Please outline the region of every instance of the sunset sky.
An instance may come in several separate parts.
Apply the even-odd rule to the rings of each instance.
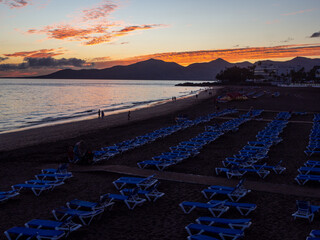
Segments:
[[[165,61],[173,61],[185,66],[195,62],[208,62],[221,57],[229,62],[254,61],[268,59],[284,61],[299,56],[314,58],[320,58],[320,0],[271,0],[267,1],[253,0],[164,0],[160,1],[152,0],[116,0],[112,1],[88,0],[0,0],[0,77],[9,76],[24,76],[44,74],[67,68],[102,68],[117,65],[126,65],[151,58],[161,59]]]

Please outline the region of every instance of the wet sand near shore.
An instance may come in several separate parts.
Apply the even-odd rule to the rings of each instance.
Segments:
[[[184,214],[178,205],[183,201],[194,201],[207,202],[200,192],[209,185],[162,180],[158,189],[166,194],[155,202],[149,202],[131,211],[123,204],[118,204],[109,212],[105,212],[101,219],[94,220],[90,226],[84,227],[70,235],[69,239],[184,239],[188,238],[184,227],[200,216],[210,216],[208,212],[196,209],[188,215]],[[175,124],[174,119],[178,114],[186,114],[192,119],[213,112],[213,99],[199,99],[192,102],[187,108],[177,109],[164,115],[156,115],[144,120],[136,119],[124,125],[116,125],[89,131],[66,137],[56,134],[61,137],[44,143],[37,142],[25,147],[14,146],[15,150],[0,151],[0,159],[2,166],[0,170],[1,182],[1,190],[9,189],[11,185],[24,182],[40,172],[41,168],[50,165],[56,166],[66,160],[66,152],[69,145],[73,145],[82,138],[91,144],[93,150],[144,134],[163,127]],[[118,192],[111,183],[123,174],[100,171],[83,172],[83,167],[70,166],[75,176],[63,185],[50,192],[46,192],[37,197],[30,192],[24,191],[16,198],[1,205],[0,233],[14,226],[23,226],[25,222],[35,218],[52,219],[52,210],[75,198],[92,201],[97,201],[100,195],[110,192]],[[305,239],[312,229],[319,229],[320,214],[316,214],[314,221],[310,223],[304,219],[293,220],[292,214],[295,210],[295,200],[309,200],[315,205],[320,205],[320,199],[301,195],[273,193],[264,188],[253,191],[240,201],[257,204],[257,209],[250,214],[253,224],[245,233],[245,239]],[[262,180],[256,175],[247,175],[248,184],[256,182],[267,187],[277,184],[284,186],[298,186],[294,179],[297,174],[297,170],[308,159],[303,152],[308,143],[308,138],[312,125],[312,113],[302,116],[294,115],[281,135],[284,141],[270,148],[268,164],[275,164],[281,159],[287,170],[281,175],[271,174]],[[200,154],[166,170],[171,173],[182,173],[206,176],[215,176],[214,167],[221,167],[223,159],[236,153],[250,140],[254,140],[257,133],[267,125],[267,121],[252,120],[240,126],[239,131],[226,134],[204,148]],[[260,98],[239,102],[220,104],[221,109],[231,107],[244,110],[227,117],[236,117],[251,107],[268,110],[262,114],[263,120],[272,120],[279,111],[297,111],[320,112],[320,90],[311,88],[297,88],[291,89],[270,87],[264,89],[271,92],[278,91],[282,94],[276,99],[268,93]],[[204,127],[214,123],[212,122],[192,127],[123,154],[93,167],[97,168],[110,165],[122,165],[132,167],[137,167],[136,163],[145,160],[169,150],[169,147],[191,138],[204,131]],[[221,216],[228,218],[244,218],[236,211],[232,210]],[[320,184],[307,184],[307,187],[318,191]],[[214,120],[221,123],[227,119]],[[320,161],[319,155],[312,158]],[[217,178],[226,179],[224,175]],[[134,113],[130,116],[134,119]],[[24,142],[23,138],[18,142]]]

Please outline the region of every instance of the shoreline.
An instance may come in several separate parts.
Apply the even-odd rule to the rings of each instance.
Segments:
[[[76,137],[106,128],[115,127],[138,121],[145,120],[150,118],[162,116],[171,113],[187,108],[206,99],[214,97],[220,88],[210,89],[211,95],[208,94],[207,90],[203,90],[198,94],[198,98],[196,99],[194,94],[179,98],[175,101],[167,100],[154,103],[138,108],[128,109],[110,114],[106,113],[104,119],[92,118],[80,120],[74,120],[76,119],[61,123],[50,123],[41,126],[34,126],[18,130],[0,133],[0,151],[9,151],[25,147],[27,147],[39,144],[58,141]],[[131,111],[131,120],[128,122],[127,115],[127,111]]]

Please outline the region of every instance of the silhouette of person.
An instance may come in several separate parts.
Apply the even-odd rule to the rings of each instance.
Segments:
[[[100,118],[101,114],[100,108],[98,111],[98,118]]]
[[[103,120],[104,116],[104,111],[101,111],[101,117]]]

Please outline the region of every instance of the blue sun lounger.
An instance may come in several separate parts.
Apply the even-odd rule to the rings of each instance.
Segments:
[[[113,202],[105,201],[108,199],[104,198],[100,198],[100,201],[98,202],[92,202],[81,200],[75,199],[70,201],[66,203],[67,207],[71,209],[88,210],[96,210],[100,209],[104,210],[108,209],[111,210],[114,204]]]
[[[224,205],[230,207],[234,207],[238,210],[241,215],[246,216],[252,211],[256,209],[257,205],[252,203],[242,203],[226,201],[214,200],[212,200],[208,202],[212,204],[216,204],[220,202],[223,202]]]
[[[71,219],[63,222],[56,221],[50,220],[33,219],[25,224],[26,227],[30,228],[47,229],[64,231],[66,234],[66,236],[70,234],[69,233],[77,230],[82,227],[82,226],[83,225],[72,222]]]
[[[298,183],[299,185],[303,185],[309,181],[311,181],[320,182],[320,175],[311,175],[299,174],[295,179]]]
[[[56,240],[64,237],[65,236],[65,232],[64,231],[56,230],[51,230],[39,229],[23,227],[14,227],[4,232],[5,236],[10,240],[16,240],[20,238],[21,237],[25,237],[26,239],[30,239],[34,238],[39,239],[47,239]]]
[[[310,157],[311,156],[314,154],[320,154],[320,150],[305,150],[304,153],[308,156]]]
[[[222,240],[230,239],[235,240],[239,238],[244,236],[244,232],[242,231],[243,230],[226,228],[216,227],[205,225],[192,223],[185,227],[189,235],[194,235],[193,231],[194,232],[202,234],[203,233],[210,233],[219,235]]]
[[[314,217],[314,214],[319,211],[320,207],[320,206],[311,205],[309,201],[301,201],[297,200],[296,203],[297,211],[291,215],[294,217],[295,220],[297,217],[301,218],[305,218],[309,220],[309,222],[312,222]]]
[[[307,161],[303,164],[307,167],[320,167],[320,161],[313,160],[309,160]]]
[[[217,194],[227,195],[231,200],[236,202],[240,200],[243,197],[248,193],[252,191],[247,189],[243,188],[243,184],[245,179],[241,179],[237,185],[236,187],[232,187],[216,186],[211,186],[207,189],[202,190],[202,194],[208,199],[210,199]]]
[[[310,232],[310,236],[314,238],[318,238],[316,239],[320,238],[320,230],[313,230]]]
[[[28,184],[24,183],[26,184],[17,184],[12,186],[13,189],[16,190],[20,191],[22,189],[28,189],[32,190],[32,191],[36,196],[40,196],[41,193],[46,190],[50,190],[54,187],[52,185],[44,184]]]
[[[233,229],[237,229],[244,230],[252,225],[251,219],[230,219],[222,218],[204,217],[198,217],[200,218],[196,219],[196,222],[200,224],[203,224],[211,226],[215,224],[226,225]]]
[[[209,203],[195,202],[185,201],[179,204],[184,213],[188,214],[196,208],[205,209],[209,211],[214,217],[219,217],[224,213],[229,210],[229,206],[228,208],[225,204],[224,205],[225,201],[220,201],[216,203]]]
[[[315,173],[319,174],[320,172],[320,167],[300,167],[298,170],[299,173],[301,174],[308,175],[310,173]]]
[[[99,209],[88,211],[74,209],[70,209],[66,207],[59,207],[61,208],[54,209],[52,212],[54,216],[57,221],[64,221],[62,220],[67,219],[71,216],[79,219],[83,225],[89,225],[94,218],[94,217],[99,215],[103,213],[104,211],[103,209]]]
[[[4,191],[0,192],[0,202],[4,202],[11,198],[15,197],[15,196],[19,195],[19,191],[17,190],[11,190],[9,191]]]
[[[159,192],[157,188],[159,184],[159,182],[158,182],[155,184],[150,188],[146,190],[141,190],[140,188],[137,192],[138,196],[139,195],[145,196],[148,201],[153,201],[155,202],[156,200],[166,194],[162,192]],[[135,189],[129,189],[125,188],[127,189],[123,189],[120,191],[122,195],[130,195],[134,193]]]
[[[102,196],[103,197],[107,199],[109,199],[109,203],[114,203],[115,201],[119,201],[124,202],[129,209],[132,210],[137,206],[141,205],[147,200],[143,198],[138,197],[137,192],[135,192],[139,189],[137,189],[129,195],[128,196],[119,194],[113,194],[109,193]]]
[[[121,177],[113,182],[114,186],[118,189],[122,189],[124,186],[129,185],[134,185],[142,189],[146,189],[150,187],[158,181],[155,177],[154,179],[155,174],[145,178],[143,177]]]

